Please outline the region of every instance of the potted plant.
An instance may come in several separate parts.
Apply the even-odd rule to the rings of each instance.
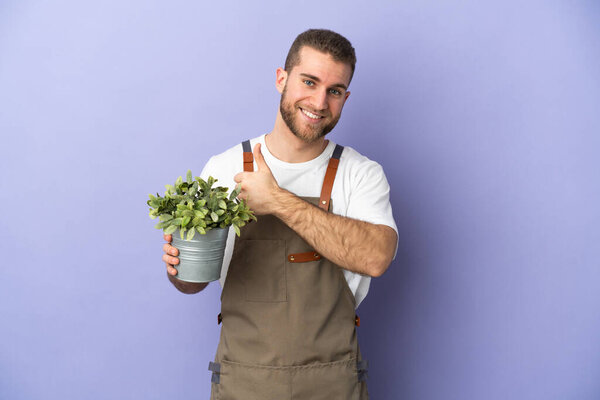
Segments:
[[[212,188],[216,180],[212,176],[206,181],[199,177],[192,178],[192,173],[188,169],[185,182],[180,175],[174,185],[166,185],[165,197],[150,194],[147,203],[150,208],[149,214],[152,219],[159,218],[160,222],[156,225],[156,229],[163,229],[164,234],[173,234],[173,246],[179,250],[179,264],[174,267],[178,270],[177,279],[190,282],[209,282],[220,279],[223,256],[229,228],[231,225],[239,237],[241,227],[251,220],[257,219],[243,200],[238,199],[239,189],[237,188],[228,195],[228,188],[219,186]]]

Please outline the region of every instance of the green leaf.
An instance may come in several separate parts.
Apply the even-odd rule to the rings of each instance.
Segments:
[[[202,227],[198,227],[200,228],[197,228],[197,231],[201,234],[206,234],[206,230]]]
[[[216,211],[216,213],[218,216],[222,216],[225,212],[225,211],[226,210],[220,209]]]
[[[218,205],[221,209],[226,210],[227,208],[227,204],[224,200],[220,200],[218,203]]]
[[[236,225],[234,223],[233,227],[237,236],[239,237],[241,235],[240,228]]]
[[[183,220],[183,218],[176,218],[172,220],[172,224],[175,225],[180,226]]]
[[[189,188],[188,194],[189,196],[194,197],[196,194],[198,190],[198,183],[196,182],[195,181],[190,189]]]
[[[208,191],[208,185],[204,180],[200,180],[199,183],[203,193],[209,192]]]
[[[183,182],[183,180],[181,176],[179,177],[178,178],[175,183],[175,186],[180,186]]]
[[[182,226],[187,226],[187,225],[191,220],[192,219],[188,216],[183,217]]]
[[[178,228],[174,225],[170,225],[172,226],[167,227],[164,231],[165,234],[171,234]]]
[[[218,220],[218,216],[215,212],[211,212],[210,217],[211,215],[211,219],[215,222],[219,221]]]
[[[188,170],[187,173],[186,177],[187,183],[191,185],[193,181],[192,174],[191,170]]]
[[[186,239],[188,240],[192,240],[196,232],[195,228],[193,227],[188,231]]]
[[[180,237],[183,241],[184,240],[185,228],[181,228],[180,231]]]
[[[159,222],[159,223],[155,225],[156,230],[157,229],[161,229],[165,228],[168,224],[167,222]]]
[[[161,214],[159,217],[160,221],[168,221],[173,219],[173,216],[170,214]]]
[[[182,210],[182,215],[184,216],[193,217],[191,218],[195,217],[194,211],[192,211],[187,209],[183,211]]]
[[[236,187],[231,193],[229,197],[230,200],[234,200],[239,194],[241,190],[241,185],[236,185]]]

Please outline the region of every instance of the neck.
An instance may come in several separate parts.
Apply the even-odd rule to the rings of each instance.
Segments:
[[[323,136],[314,142],[308,143],[298,137],[292,133],[278,113],[274,127],[272,131],[265,136],[265,143],[270,153],[278,159],[285,162],[292,163],[297,163],[309,161],[317,157],[323,152],[328,142]]]

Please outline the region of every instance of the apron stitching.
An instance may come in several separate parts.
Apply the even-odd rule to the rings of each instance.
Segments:
[[[323,363],[318,363],[302,365],[278,366],[274,366],[255,364],[250,364],[237,362],[226,360],[221,360],[221,364],[222,363],[226,365],[228,364],[232,366],[246,368],[266,369],[273,370],[280,370],[282,371],[287,370],[292,371],[305,369],[320,368],[325,368],[332,367],[340,365],[355,365],[358,361],[357,357],[353,357],[353,358],[331,362]]]

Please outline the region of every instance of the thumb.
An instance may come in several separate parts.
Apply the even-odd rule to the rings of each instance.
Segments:
[[[270,171],[270,169],[266,163],[261,151],[261,144],[257,143],[254,148],[253,154],[257,164],[257,167],[259,171],[264,169]]]

